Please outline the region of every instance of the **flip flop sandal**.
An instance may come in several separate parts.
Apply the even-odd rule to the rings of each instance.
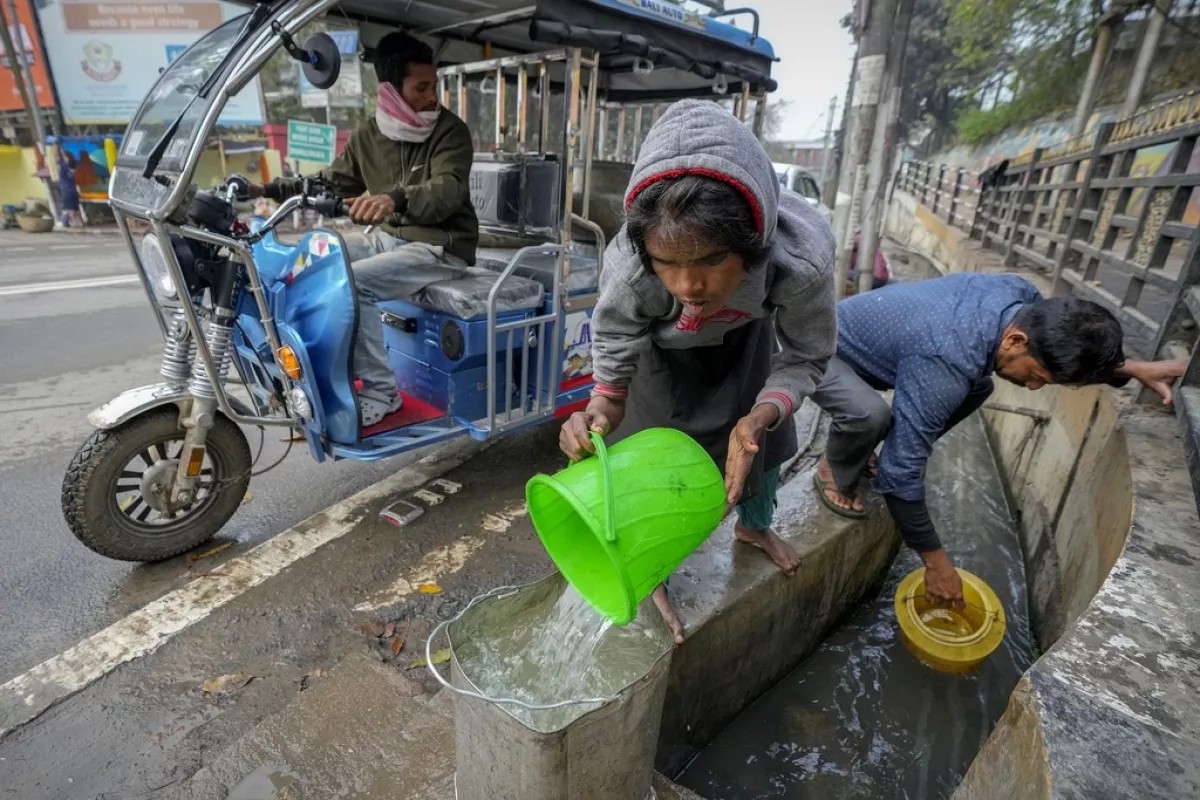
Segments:
[[[826,493],[827,486],[815,471],[813,481],[818,497],[827,508],[834,513],[840,516],[851,519],[862,519],[866,517],[866,512],[853,509],[840,507],[829,498]]]

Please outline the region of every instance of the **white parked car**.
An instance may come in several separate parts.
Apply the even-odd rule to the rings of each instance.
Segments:
[[[820,189],[816,176],[810,172],[796,165],[783,163],[773,163],[781,187],[795,192],[803,197],[812,205],[818,208],[827,219],[831,216],[830,210],[821,204]]]

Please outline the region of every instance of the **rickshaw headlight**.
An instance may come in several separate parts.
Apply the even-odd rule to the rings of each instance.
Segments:
[[[152,233],[147,235],[142,239],[141,250],[142,262],[154,292],[160,300],[175,300],[178,296],[176,288],[171,278],[170,272],[162,245],[157,236]]]

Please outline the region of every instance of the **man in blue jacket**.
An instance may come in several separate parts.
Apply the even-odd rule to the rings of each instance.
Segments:
[[[897,284],[846,299],[838,304],[838,349],[812,399],[833,417],[825,456],[818,465],[815,488],[825,505],[835,513],[859,519],[865,512],[856,490],[863,473],[876,475],[875,487],[883,496],[907,544],[919,553],[926,567],[926,592],[935,600],[962,602],[962,585],[930,519],[925,502],[924,471],[935,441],[981,406],[993,390],[993,374],[1033,391],[1049,384],[1122,386],[1134,377],[1171,403],[1171,383],[1183,374],[1187,360],[1147,362],[1124,358],[1122,330],[1116,318],[1100,305],[1071,296],[1044,299],[1030,282],[1017,276],[962,273],[931,280]],[[891,408],[878,392],[894,389]],[[874,449],[884,442],[877,464]]]

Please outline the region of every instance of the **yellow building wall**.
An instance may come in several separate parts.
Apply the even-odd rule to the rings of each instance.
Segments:
[[[48,202],[49,196],[45,183],[34,176],[36,169],[36,159],[34,149],[0,145],[0,204],[22,205],[28,198]],[[268,172],[264,180],[275,179],[282,174],[280,153],[275,150],[226,157],[223,171],[219,152],[215,149],[203,152],[194,179],[199,188],[209,189],[219,185],[226,174],[239,173],[254,181],[262,181],[260,157],[265,157]]]
[[[0,204],[22,205],[27,198],[48,201],[49,196],[45,183],[34,176],[36,169],[36,157],[33,148],[21,148],[14,146],[0,146]]]

